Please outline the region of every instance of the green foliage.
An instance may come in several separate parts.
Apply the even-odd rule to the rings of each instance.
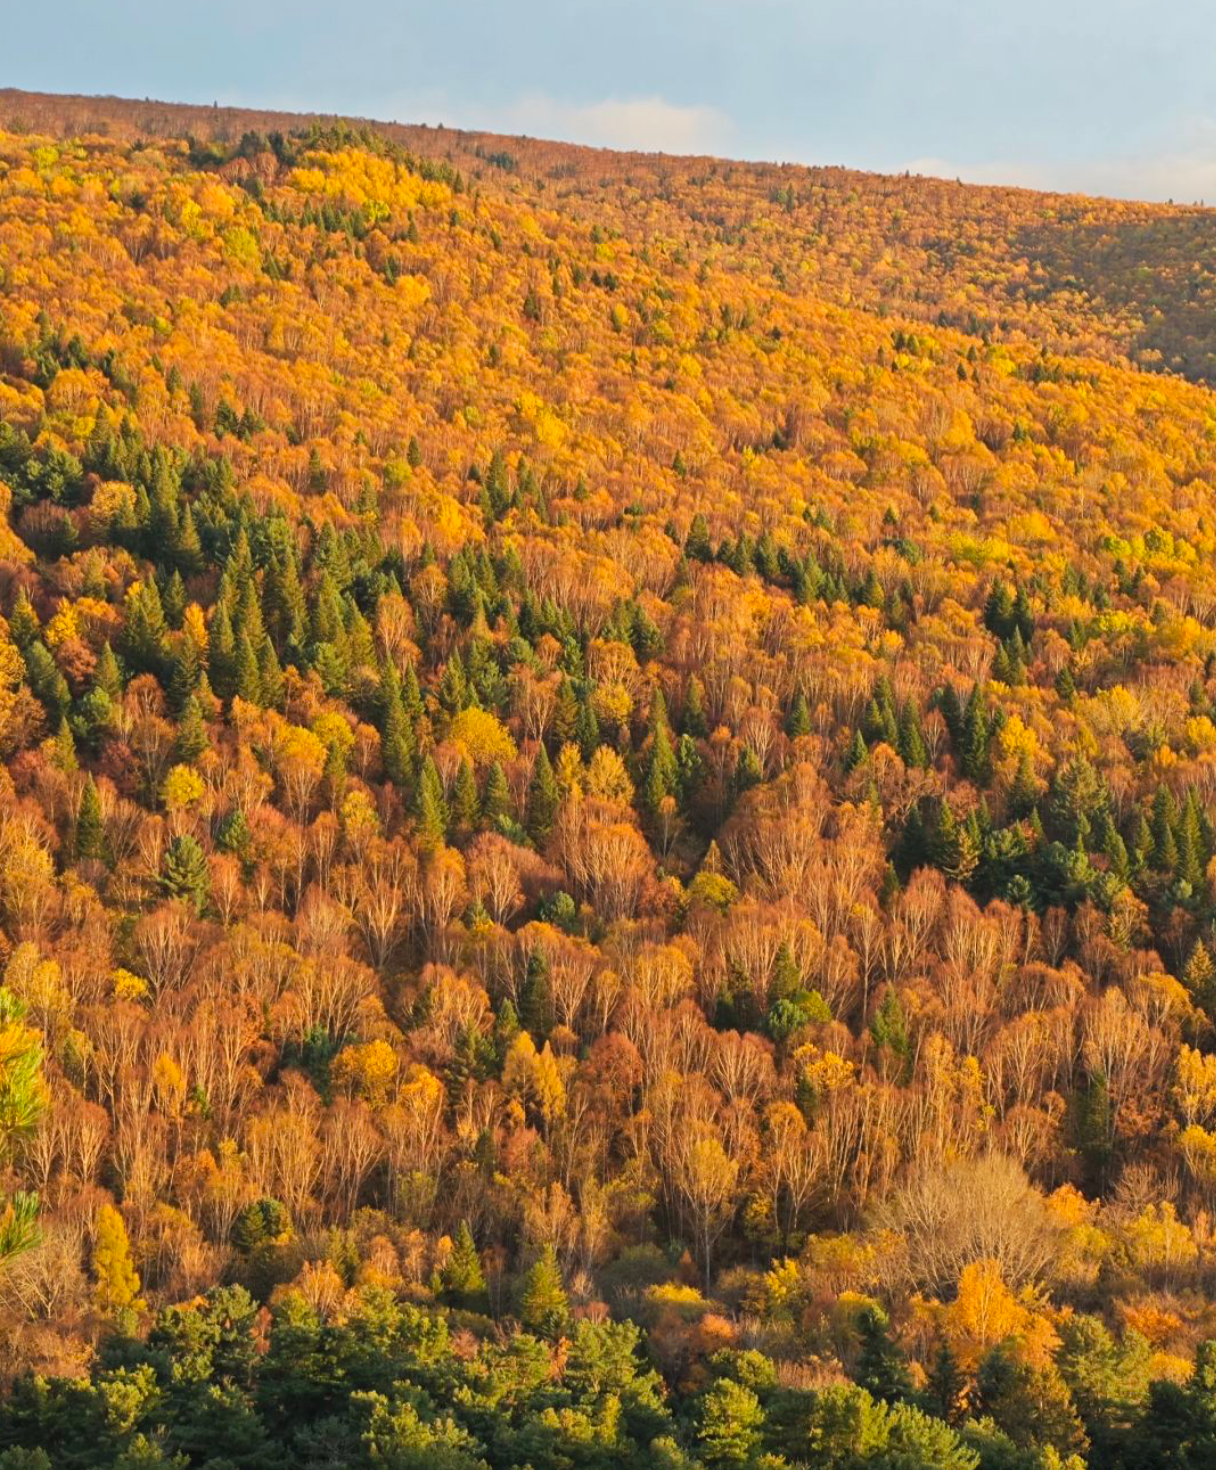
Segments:
[[[161,883],[166,894],[170,897],[184,899],[198,912],[202,912],[208,900],[210,888],[210,880],[206,857],[196,838],[187,833],[175,837],[166,850],[161,864]]]

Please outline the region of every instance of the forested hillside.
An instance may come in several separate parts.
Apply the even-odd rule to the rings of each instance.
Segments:
[[[608,154],[519,140],[0,93],[0,995],[0,1467],[661,1466],[1024,1470],[1211,1465],[1216,1446],[1216,411],[1210,213],[810,170]]]

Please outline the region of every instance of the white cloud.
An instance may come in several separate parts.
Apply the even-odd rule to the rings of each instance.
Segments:
[[[1010,159],[964,162],[932,157],[915,159],[906,166],[911,173],[946,178],[960,178],[965,182],[994,184],[1118,198],[1191,203],[1197,201],[1216,202],[1216,120],[1194,119],[1183,129],[1176,145],[1126,155],[1045,163]]]
[[[542,93],[528,93],[500,106],[460,102],[443,93],[429,93],[385,98],[372,112],[405,122],[430,122],[458,128],[528,136],[616,149],[687,154],[720,154],[729,150],[736,135],[735,123],[724,111],[708,105],[681,105],[657,95],[642,97],[613,97],[585,104],[570,104]]]
[[[618,149],[688,154],[717,152],[728,147],[736,131],[730,117],[712,106],[674,104],[659,96],[639,98],[612,98],[585,105],[567,105],[539,94],[522,98],[508,109],[502,127],[512,131]]]

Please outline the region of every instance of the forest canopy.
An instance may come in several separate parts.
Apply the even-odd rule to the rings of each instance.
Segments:
[[[1216,413],[1207,212],[801,169],[598,153],[524,139],[0,93],[0,1467],[605,1466],[1034,1470],[1209,1465],[1216,1453]]]

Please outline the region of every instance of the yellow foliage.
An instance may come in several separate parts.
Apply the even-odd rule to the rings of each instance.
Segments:
[[[206,788],[204,780],[193,767],[179,763],[171,769],[161,786],[161,799],[166,809],[171,812],[181,811],[191,806],[202,797]]]
[[[513,738],[493,713],[475,707],[471,707],[458,713],[448,727],[448,738],[456,745],[477,765],[487,765],[496,761],[502,763],[512,760],[517,753]]]
[[[1011,1340],[1024,1361],[1036,1367],[1046,1366],[1058,1346],[1058,1337],[1038,1298],[1030,1290],[1015,1296],[1003,1280],[998,1261],[980,1260],[967,1265],[960,1274],[955,1300],[940,1310],[942,1325],[961,1364],[967,1371],[974,1371],[983,1355],[994,1345]]]
[[[595,749],[583,783],[586,794],[593,797],[626,805],[632,801],[634,788],[620,756],[611,746],[601,745]]]
[[[144,1303],[139,1299],[140,1281],[131,1258],[129,1241],[123,1218],[113,1206],[106,1204],[99,1208],[96,1218],[92,1261],[97,1305],[103,1315],[112,1316],[127,1310],[143,1311]]]

